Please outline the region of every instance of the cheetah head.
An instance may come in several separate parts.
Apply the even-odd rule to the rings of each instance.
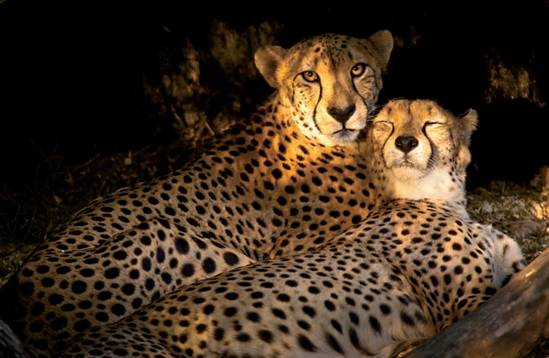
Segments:
[[[368,115],[375,103],[382,86],[381,74],[385,71],[393,45],[392,35],[389,31],[383,30],[378,32],[367,39],[361,39],[335,34],[327,34],[306,39],[289,49],[284,49],[277,46],[267,46],[259,49],[255,55],[256,66],[270,85],[278,90],[281,100],[290,111],[290,115],[302,133],[311,140],[330,146],[352,142],[357,138],[359,131],[366,126]]]
[[[464,203],[465,192],[464,188],[465,170],[471,159],[469,148],[471,134],[475,129],[478,121],[476,111],[470,110],[461,117],[456,117],[432,101],[424,100],[392,100],[383,108],[374,120],[369,134],[376,159],[374,166],[380,169],[385,178],[389,197],[413,199],[441,199],[448,201]]]

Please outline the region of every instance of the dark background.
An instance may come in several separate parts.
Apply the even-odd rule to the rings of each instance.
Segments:
[[[367,1],[317,1],[311,4],[266,2],[261,5],[217,4],[206,1],[107,2],[31,0],[0,0],[0,257],[0,279],[18,269],[22,261],[49,232],[92,199],[123,186],[161,175],[183,164],[188,157],[175,158],[187,148],[200,147],[201,138],[209,136],[205,123],[217,133],[248,113],[272,92],[253,66],[253,54],[259,45],[278,44],[288,48],[305,37],[330,31],[364,38],[383,28],[391,31],[396,40],[379,104],[393,97],[434,99],[457,115],[472,107],[480,113],[480,125],[472,144],[473,163],[469,168],[468,187],[487,186],[496,179],[529,184],[541,167],[549,164],[548,149],[549,53],[549,2],[542,0],[513,2],[466,0],[457,2]],[[490,205],[503,195],[508,183],[495,183],[486,196]],[[514,201],[501,200],[497,212],[519,207]],[[545,247],[539,235],[534,249],[522,245],[526,252],[541,252]],[[546,357],[548,349],[544,342],[535,357]],[[537,191],[522,184],[527,192]],[[126,164],[130,151],[134,157]]]
[[[549,2],[543,1],[500,2],[496,1],[422,2],[371,1],[367,2],[327,1],[308,4],[271,2],[251,9],[246,5],[201,2],[171,1],[142,3],[8,0],[0,3],[0,182],[32,180],[37,164],[53,155],[61,156],[66,164],[85,162],[95,154],[129,150],[182,138],[192,145],[201,134],[199,122],[206,120],[216,132],[247,113],[272,91],[253,69],[254,45],[270,43],[288,47],[308,36],[330,31],[364,38],[381,29],[389,29],[396,39],[381,102],[394,97],[435,99],[457,115],[475,107],[480,114],[480,128],[473,138],[474,162],[470,169],[470,186],[483,185],[494,179],[528,183],[542,166],[549,164],[547,135],[548,67]],[[200,72],[191,84],[194,89],[188,98],[167,89],[163,80],[166,76],[183,88],[191,59],[200,65]],[[232,65],[222,64],[226,59],[215,56],[220,39],[225,40],[234,34],[244,46]],[[197,122],[188,122],[188,127],[174,126],[174,112],[182,116],[187,112],[199,113]],[[257,40],[257,30],[268,23],[263,40]],[[188,48],[193,49],[196,58],[189,59]],[[189,132],[177,133],[174,128]]]

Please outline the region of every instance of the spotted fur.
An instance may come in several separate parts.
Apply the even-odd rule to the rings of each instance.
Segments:
[[[355,142],[358,131],[364,128],[382,85],[381,74],[385,69],[392,49],[392,37],[388,31],[380,31],[367,40],[329,34],[308,39],[287,50],[271,46],[257,51],[256,63],[266,80],[278,90],[256,113],[213,142],[202,155],[179,170],[150,182],[123,189],[93,201],[48,237],[27,260],[15,277],[3,288],[0,314],[21,338],[41,354],[63,349],[64,342],[75,334],[116,321],[179,287],[265,258],[273,248],[273,242],[310,242],[317,247],[333,236],[363,219],[375,201],[375,187],[367,187],[368,179]]]
[[[475,111],[459,119],[429,101],[395,101],[389,103],[375,120],[368,139],[377,150],[372,154],[372,162],[381,165],[373,169],[390,189],[398,181],[420,183],[431,175],[441,180],[448,198],[439,192],[419,187],[381,205],[357,225],[308,253],[248,265],[182,288],[114,324],[92,329],[74,339],[63,358],[101,356],[172,357],[391,357],[414,342],[430,337],[473,310],[489,298],[526,264],[516,242],[493,229],[470,220],[465,211],[463,181],[468,160],[468,142],[477,120]],[[412,132],[419,144],[401,151],[410,155],[409,161],[387,160],[398,156],[388,147],[402,135],[411,136]],[[431,149],[421,149],[419,142],[424,141],[431,143]],[[414,150],[423,151],[421,155],[411,156]]]

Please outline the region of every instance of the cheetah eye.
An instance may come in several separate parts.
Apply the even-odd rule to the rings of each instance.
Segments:
[[[448,123],[442,122],[425,122],[422,130],[425,135],[432,139],[437,138],[435,137],[442,138],[446,138],[445,136],[449,135],[450,131],[450,129],[447,124]],[[444,140],[446,139],[441,139]]]
[[[319,78],[318,74],[312,71],[305,71],[307,72],[303,72],[302,75],[305,80],[309,82],[316,82],[320,79]]]
[[[443,126],[446,124],[442,122],[425,122],[424,126],[426,127],[429,126],[437,127],[438,126]]]
[[[379,131],[392,131],[394,126],[392,122],[384,121],[376,121],[373,123],[374,129],[374,130]]]
[[[366,64],[361,63],[356,65],[351,69],[351,75],[354,77],[358,77],[362,75],[364,73],[367,66]]]

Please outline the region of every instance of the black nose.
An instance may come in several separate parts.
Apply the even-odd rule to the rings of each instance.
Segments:
[[[343,108],[338,108],[334,107],[328,108],[328,113],[335,119],[339,122],[341,123],[345,123],[354,112],[356,108],[354,104],[353,104]]]
[[[396,147],[400,150],[405,153],[407,153],[411,151],[418,146],[419,142],[418,141],[415,137],[411,136],[400,136],[396,139],[395,143]]]

